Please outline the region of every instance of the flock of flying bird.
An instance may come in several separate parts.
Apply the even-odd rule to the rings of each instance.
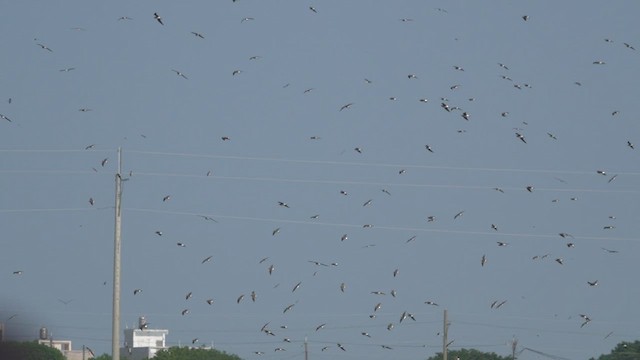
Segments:
[[[291,336],[286,318],[297,311],[301,302],[296,296],[307,287],[312,287],[311,280],[291,281],[289,286],[279,282],[273,285],[274,289],[286,288],[290,300],[278,306],[278,314],[268,314],[282,323],[274,327],[271,321],[256,327],[256,331],[270,338],[281,337],[281,343],[269,349],[265,346],[251,351],[255,355],[259,356],[293,350],[291,343],[301,343],[300,333],[311,334],[325,332],[333,327],[329,321],[323,321]],[[215,309],[217,304],[233,302],[238,306],[261,301],[263,295],[256,289],[249,289],[241,293],[227,294],[226,298],[206,296],[199,299],[200,294],[207,292],[199,289],[189,289],[184,295],[182,302],[174,309],[167,310],[183,317],[196,316],[198,312],[193,304],[197,301]],[[426,104],[436,103],[441,116],[456,114],[457,119],[463,119],[462,124],[480,120],[460,101],[452,101],[445,95],[436,100],[417,96],[419,102]],[[397,288],[388,290],[373,289],[366,295],[376,297],[369,301],[367,318],[376,320],[383,311],[384,302],[378,299],[389,294],[392,300],[402,298]],[[430,310],[416,309],[415,311],[403,310],[394,315],[395,320],[374,325],[389,333],[406,323],[419,322],[420,316]],[[255,275],[257,284],[275,276],[277,263],[268,255],[256,261],[260,269]],[[366,340],[384,350],[392,350],[397,347],[386,342],[380,332],[368,328],[353,330]],[[503,73],[498,75],[503,83],[517,91],[534,88],[530,83],[516,83],[509,75],[510,67],[496,60],[496,69]],[[330,269],[339,269],[341,265],[336,261],[304,260],[313,267],[312,278]],[[320,350],[325,353],[337,349],[339,353],[349,351],[353,341],[336,340],[331,345],[324,342]],[[531,146],[524,134],[528,123],[524,122],[511,130],[516,138],[511,140],[522,146]],[[217,255],[198,251],[197,266],[213,266],[217,260]],[[356,101],[346,101],[332,109],[340,116],[357,110]],[[541,261],[550,257],[559,266],[566,266],[563,257],[546,253],[529,256],[532,261]],[[559,236],[568,250],[576,247],[577,239],[568,232],[558,232]],[[159,12],[150,12],[149,20],[167,28],[171,25],[169,18],[165,19]],[[146,284],[142,283],[126,291],[137,299],[146,296]],[[292,213],[296,211],[296,205],[283,200],[274,200],[274,206]],[[493,299],[486,307],[493,310],[509,307],[508,299]],[[490,265],[488,253],[478,253],[476,267],[483,270]],[[464,221],[469,215],[464,209],[446,216],[457,224]],[[347,280],[335,283],[334,291],[336,296],[350,292]],[[224,221],[214,215],[196,214],[197,217],[215,226]],[[590,315],[581,312],[574,314],[582,320],[575,327],[582,328],[593,322]],[[423,152],[430,156],[437,156],[440,152],[437,146],[432,143],[424,145]],[[175,196],[167,194],[157,199],[160,206],[168,207],[175,200]],[[361,208],[375,207],[377,200],[373,197],[356,201]],[[440,309],[440,300],[425,298],[420,301],[431,309]],[[93,171],[103,171],[110,163],[108,157],[94,163]],[[266,237],[276,238],[283,235],[284,226],[274,226]],[[394,267],[388,276],[396,282],[403,283],[399,267]],[[608,174],[606,170],[596,169],[594,174],[608,177],[609,184],[618,178],[618,174]],[[353,241],[347,233],[342,233],[334,239],[336,244],[345,244]],[[442,216],[435,214],[425,214],[424,219],[428,225],[440,221]],[[465,83],[456,83],[446,89],[447,94],[461,92]],[[156,229],[152,231],[159,240],[168,238],[166,229]],[[191,247],[188,240],[181,239],[171,246],[186,249]],[[166,70],[185,80],[190,79],[183,71],[173,68]],[[635,149],[631,138],[619,140],[630,152]],[[599,279],[585,279],[584,285],[592,288],[599,285]],[[421,77],[413,73],[407,73],[405,81],[423,81]],[[470,72],[458,63],[449,68],[462,74]],[[526,193],[537,193],[537,186],[526,184],[522,189]],[[308,9],[312,16],[322,16],[320,9],[310,5]],[[494,241],[499,248],[512,248],[511,243],[506,241]],[[353,150],[358,157],[366,152],[364,146],[354,146]],[[207,38],[202,32],[190,31],[191,35],[202,41]],[[350,197],[350,190],[336,189],[337,196]],[[55,51],[37,39],[36,45],[47,52]],[[510,111],[502,110],[495,114],[504,119],[512,116]],[[496,234],[500,232],[498,223],[491,223],[488,229]],[[320,213],[307,216],[309,222],[319,221]],[[231,76],[244,76],[242,70],[236,69],[230,71]],[[549,141],[560,141],[554,133],[546,132]],[[92,196],[87,200],[90,207],[95,207],[97,196]],[[600,247],[606,254],[614,254],[619,251],[606,247]],[[363,86],[374,86],[376,82],[365,77]],[[415,242],[419,236],[414,235],[403,241],[407,244]],[[121,16],[116,21],[135,21],[131,16]],[[392,196],[389,188],[381,188],[382,196]],[[399,18],[401,23],[415,23],[413,18]],[[603,59],[592,60],[593,65],[607,65]],[[0,113],[0,118],[10,123],[15,121],[6,115]],[[362,229],[376,228],[374,223],[361,224]],[[241,24],[257,19],[247,16],[240,19]],[[73,72],[76,67],[64,67],[59,72]],[[522,15],[520,20],[528,23],[532,20],[528,15]],[[636,51],[632,44],[624,42],[626,50]],[[407,169],[403,168],[397,170],[398,176],[405,176]],[[608,224],[603,226],[603,230],[614,230],[616,226]],[[91,108],[82,107],[77,110],[84,113],[91,112]],[[85,146],[86,151],[95,150],[95,143]],[[441,8],[434,9],[448,17],[449,12]],[[227,135],[219,137],[224,143],[232,139]],[[144,323],[139,326],[140,331],[148,329],[149,324]],[[306,88],[302,94],[311,94],[315,88]],[[16,276],[23,276],[23,269],[12,272]],[[73,300],[57,299],[66,306]],[[494,191],[504,194],[506,189],[495,187]],[[199,336],[190,340],[193,345],[199,343]],[[472,103],[476,101],[476,97],[469,97],[465,102]],[[129,179],[136,179],[134,170],[129,173]],[[249,60],[260,60],[263,56],[252,56]],[[321,140],[320,136],[310,136],[310,140]],[[467,132],[463,127],[456,131],[461,134]],[[389,101],[398,101],[398,97],[390,96]],[[125,295],[124,302],[135,301]],[[373,247],[377,244],[366,244],[362,248]],[[616,109],[611,115],[616,116],[620,113]],[[205,177],[214,176],[209,170]],[[608,43],[615,43],[610,39],[603,39]],[[576,81],[575,86],[582,86],[581,82]],[[608,220],[614,221],[615,217],[610,216]],[[282,88],[287,88],[291,84],[287,83]],[[368,276],[361,272],[362,277]]]

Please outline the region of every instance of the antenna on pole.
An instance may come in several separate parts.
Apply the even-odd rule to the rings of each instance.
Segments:
[[[121,251],[121,205],[122,189],[121,185],[122,181],[121,172],[122,167],[121,156],[121,148],[118,148],[118,157],[117,172],[115,176],[115,218],[114,241],[113,285],[113,302],[112,325],[112,360],[120,360],[120,353],[119,349],[120,337],[120,291]]]

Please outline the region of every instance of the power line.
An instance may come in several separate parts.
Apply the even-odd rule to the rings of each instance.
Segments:
[[[594,174],[593,170],[586,171],[582,170],[523,169],[511,168],[475,167],[426,165],[414,164],[386,163],[373,163],[301,159],[273,158],[268,157],[201,154],[178,152],[147,151],[135,150],[128,150],[127,153],[134,154],[160,156],[183,157],[213,159],[240,160],[249,161],[280,162],[302,164],[331,165],[341,166],[382,167],[437,170],[460,171],[504,172],[537,173],[587,175]],[[89,154],[96,153],[115,152],[117,149],[93,149],[89,150],[79,149],[0,149],[0,153],[84,153]],[[615,173],[621,175],[627,175],[640,176],[640,172],[634,172],[618,171],[614,169],[609,169],[608,173]]]
[[[277,158],[240,156],[199,154],[185,153],[162,152],[142,151],[131,150],[127,153],[153,155],[172,156],[201,158],[243,160],[278,162],[283,162],[309,164],[352,166],[386,167],[401,168],[434,169],[444,170],[467,171],[505,172],[541,173],[564,174],[593,174],[595,171],[552,170],[546,169],[519,169],[499,168],[477,167],[462,167],[442,166],[428,165],[406,164],[374,163],[348,162],[321,160],[308,160]],[[640,172],[620,172],[609,169],[609,172],[627,175],[640,175]]]
[[[362,224],[333,223],[323,222],[317,222],[302,220],[281,219],[239,216],[222,215],[218,214],[207,214],[191,212],[170,211],[140,208],[125,208],[125,211],[130,211],[148,213],[155,213],[186,216],[200,216],[204,215],[219,219],[241,220],[288,224],[297,224],[323,226],[341,227],[362,228]],[[394,226],[374,225],[374,229],[381,229],[395,231],[430,232],[435,233],[446,233],[466,235],[478,235],[520,237],[545,238],[558,238],[558,234],[547,234],[515,233],[504,233],[480,231],[470,231],[426,228],[406,227]],[[624,241],[640,241],[639,238],[596,237],[589,236],[572,235],[576,238],[584,240],[601,240]]]

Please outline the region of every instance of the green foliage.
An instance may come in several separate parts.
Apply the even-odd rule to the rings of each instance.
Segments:
[[[612,350],[610,354],[604,354],[599,356],[596,360],[635,360],[640,359],[640,341],[638,340],[632,342],[621,342]],[[590,360],[595,360],[595,358],[591,358]]]
[[[90,359],[99,360],[112,360],[112,356],[108,354],[105,353],[97,357]]]
[[[448,359],[454,360],[458,359],[463,360],[511,360],[511,356],[506,356],[504,357],[492,352],[488,353],[483,352],[473,349],[466,349],[462,348],[464,349],[448,351],[447,354]],[[441,352],[427,359],[428,360],[442,360],[443,356]]]
[[[18,342],[11,341],[0,343],[0,359],[23,360],[65,360],[63,354],[58,350],[45,345],[41,345],[36,342]]]
[[[213,349],[192,348],[184,347],[172,347],[168,349],[159,351],[155,356],[153,360],[242,360],[237,355],[233,355]]]

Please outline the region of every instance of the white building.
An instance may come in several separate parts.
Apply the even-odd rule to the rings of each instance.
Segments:
[[[162,329],[147,329],[145,319],[141,317],[138,329],[125,329],[124,332],[125,337],[124,342],[124,346],[120,350],[120,356],[122,359],[133,360],[152,359],[158,351],[169,348],[166,345],[166,337],[169,331]]]
[[[39,344],[47,346],[58,349],[63,355],[67,360],[80,360],[87,359],[93,355],[90,351],[83,346],[83,349],[79,350],[72,350],[72,342],[69,340],[53,340],[49,333],[47,329],[43,327],[40,330],[38,342]]]

